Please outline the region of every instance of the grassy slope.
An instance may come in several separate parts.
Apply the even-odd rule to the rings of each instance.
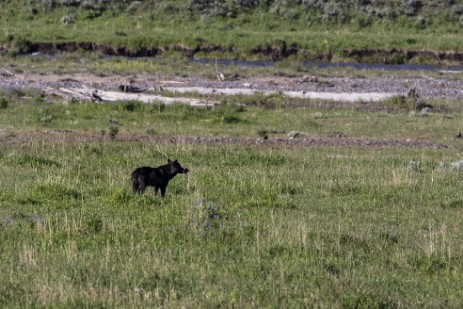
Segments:
[[[448,8],[437,10],[431,15],[426,15],[427,25],[421,28],[416,26],[416,16],[400,16],[380,19],[375,17],[366,25],[360,27],[359,22],[365,16],[349,15],[349,20],[342,22],[328,21],[322,22],[318,19],[311,21],[312,16],[310,12],[293,19],[270,13],[269,9],[258,9],[240,12],[234,18],[211,16],[203,12],[189,10],[186,4],[179,5],[172,11],[167,11],[159,5],[147,5],[136,10],[116,9],[109,7],[99,17],[91,18],[91,11],[73,7],[58,7],[49,11],[39,6],[37,13],[33,14],[27,11],[28,5],[17,8],[17,1],[12,2],[1,4],[1,10],[7,12],[0,17],[2,28],[0,39],[12,46],[10,50],[23,45],[25,41],[36,42],[90,41],[115,46],[127,46],[131,48],[150,47],[164,47],[170,44],[182,44],[188,47],[194,47],[198,45],[217,45],[236,49],[231,57],[252,58],[251,50],[257,47],[271,45],[281,46],[283,41],[288,46],[296,46],[307,51],[298,57],[308,59],[321,53],[332,52],[338,57],[343,57],[342,49],[385,49],[394,48],[415,50],[419,49],[460,51],[462,44],[458,15],[451,18],[447,16]],[[73,15],[77,16],[72,24],[65,25],[60,21],[63,16]]]
[[[458,160],[458,150],[325,148],[270,149],[229,145],[174,145],[131,142],[63,142],[57,133],[55,142],[33,138],[0,145],[1,191],[0,195],[1,249],[0,305],[8,307],[41,306],[67,307],[71,306],[162,307],[204,307],[232,305],[240,307],[260,307],[345,306],[349,307],[408,306],[461,306],[462,238],[460,213],[463,203],[459,172],[439,169],[439,163]],[[341,109],[334,110],[312,109],[275,110],[251,108],[240,111],[231,107],[213,111],[193,110],[178,106],[164,108],[141,106],[130,112],[124,110],[124,104],[74,104],[67,106],[44,104],[33,94],[18,94],[1,113],[2,135],[14,140],[15,132],[61,129],[96,133],[108,128],[108,119],[119,120],[120,134],[142,132],[148,127],[160,134],[187,133],[252,136],[257,128],[303,130],[313,136],[339,129],[354,137],[388,138],[393,129],[397,138],[414,138],[428,131],[430,141],[440,141],[459,124],[459,113],[450,118],[435,114],[428,118],[411,118],[407,115],[378,113],[365,114]],[[140,197],[130,193],[129,175],[134,166],[163,163],[165,155],[177,159],[192,171],[188,176],[179,176],[172,181],[164,201],[148,192]],[[226,124],[221,116],[229,112],[242,121]],[[419,172],[409,168],[412,158],[422,163]],[[447,142],[458,146],[459,141],[447,137]]]

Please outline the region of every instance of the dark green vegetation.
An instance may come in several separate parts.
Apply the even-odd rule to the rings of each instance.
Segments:
[[[459,159],[460,140],[454,137],[461,124],[461,113],[432,114],[427,117],[409,116],[408,112],[385,112],[365,113],[338,106],[325,109],[322,101],[310,107],[285,109],[281,104],[266,106],[265,102],[283,102],[283,98],[229,98],[255,106],[238,107],[232,103],[212,110],[191,108],[183,106],[143,105],[136,102],[122,102],[114,104],[75,103],[67,105],[49,103],[37,92],[10,90],[2,94],[0,146],[0,307],[76,307],[173,308],[224,307],[228,305],[241,308],[284,307],[461,307],[463,296],[463,256],[461,218],[463,199],[461,172],[444,167]],[[264,131],[271,138],[295,130],[316,137],[326,137],[330,132],[341,131],[351,138],[420,139],[449,144],[451,148],[438,150],[429,148],[413,149],[343,147],[273,147],[232,144],[189,144],[140,141],[124,141],[123,137],[188,135],[261,137]],[[167,157],[176,158],[191,170],[189,175],[175,178],[169,186],[169,194],[164,200],[147,192],[140,197],[130,192],[130,172],[137,166],[163,164]],[[434,102],[435,106],[448,105],[450,110],[462,102]],[[108,137],[111,127],[118,127],[114,140]]]
[[[463,4],[458,1],[412,0],[291,1],[281,0],[229,0],[205,1],[201,0],[153,1],[45,0],[37,1],[11,0],[0,3],[2,29],[0,36],[4,51],[11,54],[56,50],[73,51],[81,49],[120,55],[149,56],[179,52],[188,56],[250,59],[254,58],[279,60],[289,57],[293,59],[335,61],[343,60],[394,63],[424,63],[461,62]],[[439,50],[450,52],[438,54]]]

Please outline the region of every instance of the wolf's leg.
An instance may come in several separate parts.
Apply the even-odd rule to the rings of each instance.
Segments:
[[[164,197],[165,195],[166,190],[166,186],[162,186],[164,187],[160,187],[161,192],[161,196]]]
[[[133,193],[139,193],[139,184],[137,179],[136,178],[132,178],[132,185]]]

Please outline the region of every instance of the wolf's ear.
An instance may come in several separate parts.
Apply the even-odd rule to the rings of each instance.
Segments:
[[[172,163],[173,162],[169,159],[168,158],[168,163]]]
[[[177,158],[174,162],[174,163],[178,163],[178,162]]]

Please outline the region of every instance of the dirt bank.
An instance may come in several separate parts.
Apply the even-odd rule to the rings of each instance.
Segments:
[[[339,54],[335,54],[328,52],[315,54],[309,50],[296,47],[290,47],[285,44],[279,45],[274,45],[269,44],[262,46],[257,46],[249,51],[253,55],[263,57],[273,61],[280,61],[292,56],[302,61],[321,61],[330,62],[334,57],[357,62],[372,62],[388,64],[420,63],[425,59],[429,62],[440,64],[446,64],[450,63],[463,64],[463,52],[453,51],[438,51],[422,49],[418,50],[384,49],[350,49],[342,50]],[[136,57],[154,57],[164,53],[173,51],[181,53],[188,57],[192,58],[199,53],[206,55],[213,52],[231,53],[238,52],[242,56],[243,52],[233,47],[227,47],[219,45],[199,45],[192,47],[179,44],[172,44],[164,46],[132,48],[124,46],[114,46],[92,42],[73,42],[73,41],[54,43],[44,42],[29,42],[25,41],[19,48],[15,47],[19,54],[68,52],[84,51],[91,52],[96,52],[104,55],[113,56]],[[0,46],[0,51],[9,52],[10,48],[7,44]]]

